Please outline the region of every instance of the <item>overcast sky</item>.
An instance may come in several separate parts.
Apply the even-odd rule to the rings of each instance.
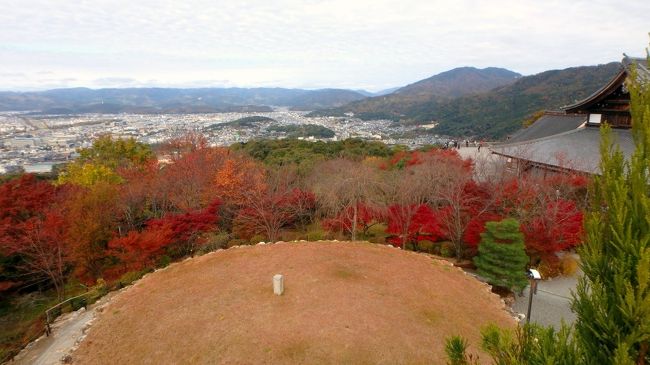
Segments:
[[[526,75],[552,69],[619,61],[623,54],[642,56],[650,39],[650,0],[603,1],[597,0],[530,1],[428,0],[368,1],[346,0],[323,1],[265,0],[261,1],[217,0],[117,0],[101,1],[45,0],[0,0],[0,90],[23,90],[81,86],[96,88],[107,87],[173,86],[181,87],[214,86],[270,86],[312,88],[331,87],[376,90],[405,85],[458,66],[503,67]]]

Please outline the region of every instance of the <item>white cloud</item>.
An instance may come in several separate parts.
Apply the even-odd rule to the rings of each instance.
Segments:
[[[621,60],[621,53],[639,54],[648,43],[650,1],[634,0],[615,4],[610,1],[522,1],[512,0],[400,1],[358,0],[304,1],[290,0],[241,2],[237,1],[101,0],[80,2],[63,0],[0,0],[2,4],[0,42],[0,89],[39,87],[37,73],[47,71],[50,79],[77,79],[60,86],[121,86],[150,85],[152,80],[160,85],[188,85],[206,83],[214,87],[209,80],[220,80],[231,86],[280,86],[341,87],[379,89],[408,83],[457,66],[498,66],[529,74],[551,69]],[[2,76],[8,73],[27,75],[26,79]],[[97,84],[96,79],[115,80]]]

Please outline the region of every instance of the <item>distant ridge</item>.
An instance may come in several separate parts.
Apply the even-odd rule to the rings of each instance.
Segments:
[[[345,106],[328,110],[316,111],[311,115],[342,115],[346,112],[350,112],[363,119],[391,119],[395,120],[412,119],[412,115],[421,109],[425,109],[435,104],[461,96],[483,92],[514,82],[521,74],[501,68],[490,67],[483,69],[472,67],[460,67],[435,75],[431,77],[400,88],[389,94],[353,102]]]
[[[69,88],[35,92],[0,92],[0,111],[35,111],[43,113],[157,113],[163,112],[172,113],[198,113],[236,111],[262,112],[271,110],[270,106],[280,106],[298,110],[310,110],[340,106],[367,97],[359,92],[341,89],[325,89],[313,90],[274,88],[200,88],[189,89],[169,88],[110,88],[104,89]]]
[[[398,89],[393,93],[399,95],[432,95],[441,98],[453,98],[465,95],[478,93],[490,90],[496,87],[509,84],[522,75],[521,74],[502,68],[490,67],[482,69],[471,67],[460,67],[436,75],[431,77],[408,85]]]

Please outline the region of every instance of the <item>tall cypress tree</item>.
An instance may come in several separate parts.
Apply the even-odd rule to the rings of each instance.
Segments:
[[[601,156],[601,176],[596,177],[591,193],[591,207],[585,223],[586,239],[580,250],[584,274],[577,287],[572,306],[577,315],[576,334],[586,364],[650,364],[650,228],[650,80],[644,80],[634,72],[627,83],[631,94],[632,132],[636,148],[630,160],[626,162],[621,151],[614,145],[610,128],[605,125],[602,129]]]
[[[524,237],[520,230],[520,223],[516,220],[511,218],[496,222],[487,222],[485,232],[481,234],[481,241],[478,250],[478,254],[474,259],[479,275],[487,279],[490,284],[508,288],[511,290],[522,290],[527,284],[526,266],[529,260],[525,252]]]

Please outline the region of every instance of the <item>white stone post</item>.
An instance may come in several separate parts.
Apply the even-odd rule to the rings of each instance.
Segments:
[[[273,286],[274,294],[277,295],[282,295],[284,290],[284,280],[283,275],[279,274],[275,274],[273,278]]]

